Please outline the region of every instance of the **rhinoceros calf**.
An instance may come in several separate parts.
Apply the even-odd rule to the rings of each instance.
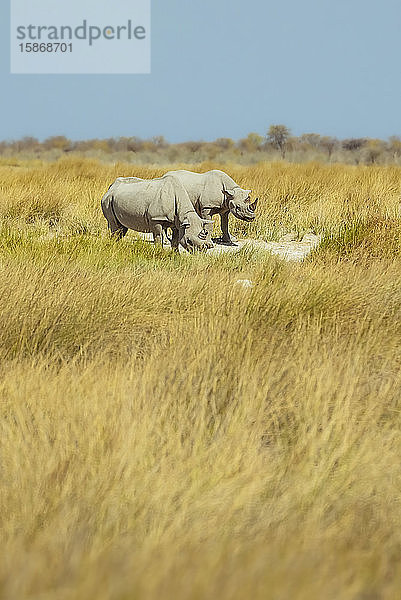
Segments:
[[[228,225],[229,214],[231,213],[237,218],[246,221],[253,221],[255,217],[255,211],[258,199],[251,203],[250,198],[251,190],[242,189],[230,176],[219,170],[213,170],[200,174],[184,170],[169,171],[166,175],[173,175],[180,181],[186,190],[193,205],[200,216],[205,219],[210,220],[215,213],[220,215],[222,234],[222,241],[226,243],[232,243]],[[207,228],[208,232],[208,247],[213,246],[211,242],[212,224],[208,224]]]
[[[108,226],[112,234],[120,238],[126,234],[129,228],[140,232],[151,232],[154,237],[155,243],[163,244],[163,230],[169,227],[173,230],[172,247],[177,250],[180,243],[188,251],[200,250],[206,248],[207,231],[205,227],[211,223],[199,217],[190,201],[187,193],[178,179],[171,175],[166,175],[160,178],[151,180],[142,180],[138,178],[118,178],[110,187],[101,200],[102,211],[108,222]]]

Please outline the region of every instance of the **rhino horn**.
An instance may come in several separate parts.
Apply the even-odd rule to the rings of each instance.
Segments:
[[[253,211],[257,210],[256,209],[259,198],[256,198],[254,202],[251,204],[250,205],[250,209]]]

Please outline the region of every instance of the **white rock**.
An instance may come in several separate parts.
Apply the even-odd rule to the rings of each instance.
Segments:
[[[289,233],[288,233],[279,238],[279,242],[289,242],[296,241],[298,237],[297,233],[295,232],[291,232]]]
[[[251,288],[253,287],[253,283],[251,280],[247,279],[240,279],[236,281],[236,285],[240,285],[244,288]]]
[[[306,242],[316,244],[319,242],[319,236],[315,235],[317,234],[309,233],[307,233],[303,236],[302,241],[302,242]]]

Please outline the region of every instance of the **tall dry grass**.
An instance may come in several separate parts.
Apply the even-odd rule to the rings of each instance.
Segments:
[[[262,253],[242,252],[234,256],[176,256],[128,236],[120,244],[108,238],[98,201],[115,176],[133,174],[129,166],[66,161],[50,165],[1,167],[0,294],[2,325],[0,332],[0,532],[1,538],[0,597],[9,600],[116,600],[165,598],[278,599],[398,599],[401,579],[401,446],[400,385],[401,287],[399,210],[401,169],[272,165],[226,169],[240,183],[254,189],[262,199],[256,224],[233,223],[233,230],[254,236],[275,237],[286,231],[313,228],[325,236],[322,248],[303,264],[289,264]],[[161,170],[135,169],[135,174],[146,177],[161,175]],[[235,284],[240,277],[253,279],[251,291]]]

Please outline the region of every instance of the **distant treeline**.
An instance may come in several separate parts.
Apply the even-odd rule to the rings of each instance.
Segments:
[[[141,164],[149,163],[158,164],[178,162],[191,163],[208,161],[231,162],[250,164],[266,160],[270,161],[285,159],[291,162],[302,162],[314,160],[324,162],[342,162],[352,164],[401,164],[401,137],[392,135],[388,140],[365,138],[340,139],[313,133],[306,133],[300,136],[293,136],[285,125],[271,125],[265,136],[253,132],[236,142],[230,138],[219,138],[212,142],[198,141],[190,141],[178,143],[168,143],[162,135],[145,140],[135,136],[114,138],[73,141],[62,135],[50,137],[42,141],[28,135],[20,140],[0,141],[0,156],[24,155],[28,158],[37,157],[51,160],[68,153],[77,153],[90,157],[118,160]]]

